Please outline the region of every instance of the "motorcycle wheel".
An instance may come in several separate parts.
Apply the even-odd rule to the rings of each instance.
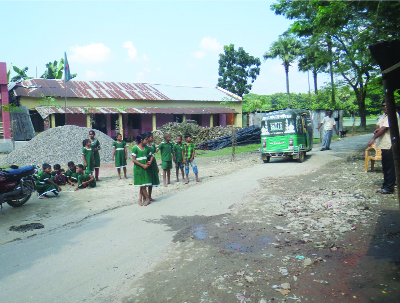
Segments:
[[[11,206],[14,207],[19,207],[26,203],[29,199],[30,199],[31,195],[25,195],[18,199],[14,199],[6,202]]]

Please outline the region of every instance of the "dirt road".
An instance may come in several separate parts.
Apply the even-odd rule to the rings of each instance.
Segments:
[[[267,164],[261,164],[256,154],[243,154],[237,162],[232,163],[226,158],[199,158],[197,162],[203,182],[198,184],[192,183],[188,186],[178,183],[166,188],[155,189],[156,202],[147,207],[139,207],[136,203],[138,190],[131,185],[129,180],[116,181],[113,169],[102,168],[103,179],[98,188],[73,192],[66,187],[61,197],[39,202],[36,197],[20,209],[5,208],[0,222],[1,244],[0,257],[2,296],[6,302],[118,302],[122,301],[139,302],[258,302],[262,300],[282,300],[286,291],[280,286],[274,288],[272,284],[275,278],[277,284],[290,276],[295,283],[302,270],[296,269],[298,274],[293,274],[283,243],[291,243],[300,251],[306,243],[319,243],[318,237],[301,235],[300,244],[295,246],[292,237],[298,237],[295,230],[285,236],[286,227],[280,225],[280,220],[290,218],[274,213],[283,211],[282,197],[295,191],[304,196],[316,196],[314,187],[305,192],[306,184],[314,184],[311,180],[324,169],[330,170],[346,156],[365,145],[368,137],[357,137],[335,143],[332,147],[335,151],[310,153],[304,163],[277,161]],[[19,233],[8,231],[9,227],[33,222],[43,223],[43,229]],[[277,269],[282,277],[275,277],[275,271],[267,272],[266,268]],[[345,291],[342,299],[356,300]],[[316,260],[310,253],[311,264],[325,262]],[[296,295],[308,297],[304,289]],[[336,247],[341,253],[344,248],[333,242]],[[331,239],[340,239],[332,232]],[[321,199],[327,198],[325,191]],[[276,247],[283,252],[277,254]],[[357,300],[348,302],[366,302]]]

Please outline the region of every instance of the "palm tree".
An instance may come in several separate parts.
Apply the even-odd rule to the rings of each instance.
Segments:
[[[288,75],[289,71],[289,67],[296,59],[300,55],[302,48],[300,40],[299,40],[292,36],[280,36],[278,41],[273,42],[270,47],[269,51],[264,54],[264,60],[271,59],[279,57],[283,61],[283,65],[285,69],[286,79],[286,84],[288,99],[288,104],[290,104],[289,83],[289,79]]]

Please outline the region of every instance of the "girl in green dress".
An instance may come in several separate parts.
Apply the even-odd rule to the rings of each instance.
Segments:
[[[148,169],[153,159],[153,156],[147,146],[147,140],[145,134],[141,134],[136,137],[136,142],[139,144],[132,149],[132,160],[134,164],[134,185],[140,187],[139,198],[138,204],[142,206],[146,206],[150,203],[150,199],[146,189],[146,187],[152,185],[151,181],[151,177]],[[142,201],[142,196],[147,200],[144,204]],[[150,157],[150,159],[147,158]]]
[[[155,201],[155,199],[152,199],[152,190],[153,186],[159,186],[160,183],[159,178],[159,172],[156,160],[155,158],[156,148],[155,144],[153,144],[153,134],[150,132],[146,132],[145,135],[147,139],[147,146],[148,148],[151,152],[153,156],[153,160],[150,165],[149,170],[150,175],[151,177],[152,185],[148,187],[148,192],[150,200],[151,201]]]
[[[52,182],[51,173],[51,165],[44,163],[42,167],[42,171],[39,172],[37,177],[36,184],[36,189],[39,195],[40,200],[41,199],[45,199],[49,197],[46,195],[52,192],[57,196],[61,190],[61,189],[53,180]]]
[[[99,150],[101,149],[99,140],[96,138],[95,137],[95,132],[96,131],[92,130],[90,131],[89,132],[89,137],[91,141],[91,148],[93,152],[94,156],[94,161],[95,177],[96,181],[99,181],[99,175],[100,161],[100,157]]]
[[[85,167],[87,169],[93,172],[94,168],[94,157],[93,152],[91,148],[91,141],[92,140],[88,139],[83,140],[82,156]]]
[[[115,158],[115,165],[117,169],[118,175],[118,180],[122,179],[121,178],[121,174],[120,176],[122,166],[124,174],[124,179],[127,179],[126,168],[127,164],[126,159],[127,161],[127,151],[126,144],[127,143],[122,140],[122,135],[118,133],[116,135],[116,141],[113,142],[113,153],[112,160],[114,161]]]

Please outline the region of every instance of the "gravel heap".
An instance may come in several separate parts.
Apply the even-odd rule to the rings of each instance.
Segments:
[[[22,147],[15,150],[2,159],[0,164],[5,165],[28,165],[33,164],[41,166],[44,162],[53,165],[57,163],[65,167],[70,160],[77,164],[82,163],[82,141],[88,137],[90,128],[67,125],[49,129],[39,134]],[[115,141],[101,131],[95,130],[97,139],[99,140],[101,145],[100,156],[102,163],[111,162],[113,149],[112,144]]]

